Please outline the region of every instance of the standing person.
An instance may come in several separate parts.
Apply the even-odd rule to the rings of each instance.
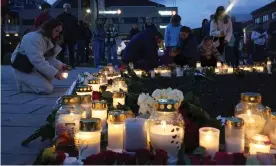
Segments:
[[[165,52],[163,56],[160,59],[162,65],[167,65],[172,63],[173,61],[173,57],[171,56],[170,55],[171,50],[176,47],[179,41],[179,35],[181,27],[182,27],[180,23],[181,21],[181,17],[178,15],[173,15],[171,19],[170,24],[168,24],[165,30]]]
[[[130,39],[134,38],[132,37],[134,36],[140,32],[139,27],[138,29],[138,24],[133,24],[132,28],[130,32]]]
[[[214,37],[214,41],[216,46],[217,46],[218,51],[223,55],[225,46],[229,43],[232,37],[233,33],[232,22],[230,18],[225,12],[225,8],[222,6],[221,6],[216,9],[216,14],[215,12],[214,18],[211,23],[210,30],[210,35]]]
[[[45,2],[41,5],[41,8],[42,12],[35,18],[34,25],[37,30],[44,22],[45,22],[51,18],[49,14],[49,10],[51,7],[51,5],[49,3]]]
[[[145,31],[147,29],[151,28],[157,31],[157,29],[155,25],[153,24],[152,19],[151,17],[146,17],[146,23],[144,24],[143,31]]]
[[[51,82],[54,78],[60,80],[64,79],[62,75],[63,70],[69,69],[66,65],[56,59],[56,55],[61,51],[61,47],[55,43],[59,40],[59,37],[62,30],[62,24],[59,20],[55,19],[50,19],[42,25],[40,30],[28,33],[29,34],[24,35],[21,41],[14,51],[11,58],[12,68],[19,92],[25,92],[41,94],[49,94],[53,92],[53,86]]]
[[[225,57],[224,57],[227,64],[231,65],[232,66],[234,65],[235,66],[237,62],[236,59],[237,59],[236,56],[235,51],[234,49],[236,40],[234,36],[234,34],[233,34],[230,41],[229,42],[225,47]]]
[[[202,26],[200,30],[200,40],[202,41],[203,40],[205,36],[209,36],[209,31],[206,31],[206,29],[210,30],[211,29],[206,27],[208,26],[206,26],[208,23],[208,19],[203,19],[202,24]]]
[[[78,21],[76,17],[71,14],[71,5],[66,3],[63,5],[64,11],[64,12],[57,16],[57,20],[58,19],[63,23],[64,27],[63,33],[64,43],[62,47],[63,48],[61,54],[59,55],[62,62],[64,62],[64,58],[66,49],[67,47],[69,52],[69,56],[70,66],[71,64],[72,68],[75,68],[74,48],[74,46],[76,42],[78,25]]]
[[[105,45],[107,49],[107,55],[108,59],[107,61],[108,63],[112,63],[115,67],[118,67],[119,64],[118,63],[116,47],[116,40],[118,36],[118,32],[114,25],[111,18],[106,20],[105,28],[105,32],[106,36],[105,41]],[[113,57],[113,62],[112,60]]]
[[[197,61],[199,60],[199,56],[197,47],[197,45],[198,47],[196,38],[192,33],[192,32],[190,28],[186,26],[182,26],[180,30],[180,39],[178,44],[177,47],[172,50],[171,55],[172,56],[174,57],[174,62],[178,65],[182,66],[186,65],[195,66],[196,62]]]
[[[122,58],[123,63],[127,65],[131,62],[133,63],[135,68],[142,69],[148,71],[153,69],[158,66],[158,44],[160,44],[162,40],[162,35],[157,31],[153,29],[147,29],[147,30],[138,34],[130,41],[126,47],[124,52]]]
[[[252,57],[252,60],[256,62],[259,62],[265,59],[265,50],[264,52],[266,42],[268,38],[267,33],[264,29],[263,29],[261,24],[257,24],[253,32],[252,33],[251,38],[254,43],[254,49]]]
[[[95,67],[98,67],[102,65],[101,62],[101,61],[104,57],[104,48],[105,36],[105,32],[103,22],[101,19],[97,19],[96,22],[96,26],[92,34],[93,45],[94,63]]]
[[[86,28],[84,22],[81,20],[80,19],[78,29],[77,34],[78,32],[77,45],[77,62],[81,61],[79,62],[81,63],[85,63],[85,52],[86,36]]]

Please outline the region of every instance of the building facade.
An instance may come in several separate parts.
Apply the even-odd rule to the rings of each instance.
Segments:
[[[256,10],[251,13],[251,14],[253,18],[253,25],[260,24],[264,27],[263,28],[267,30],[269,26],[269,25],[272,21],[276,19],[276,1],[273,2]]]

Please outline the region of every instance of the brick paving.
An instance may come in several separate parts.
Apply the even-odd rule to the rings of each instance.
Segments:
[[[50,142],[40,142],[39,139],[31,143],[26,147],[22,147],[20,143],[23,139],[27,137],[31,134],[44,123],[47,116],[52,110],[54,104],[58,97],[64,94],[65,92],[76,78],[78,73],[85,71],[92,72],[96,72],[96,69],[92,68],[83,67],[79,67],[69,73],[69,78],[65,80],[60,81],[56,80],[52,81],[55,87],[55,92],[50,95],[39,95],[28,93],[19,93],[17,90],[16,83],[10,66],[1,66],[1,141],[1,164],[5,165],[10,164],[14,165],[23,164],[32,164],[40,150],[41,150],[50,145]]]

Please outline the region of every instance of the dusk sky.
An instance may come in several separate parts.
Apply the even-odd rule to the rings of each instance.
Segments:
[[[161,3],[166,5],[167,6],[174,6],[178,7],[178,10],[179,14],[182,18],[182,24],[185,25],[189,26],[193,28],[200,27],[201,25],[202,20],[205,18],[209,19],[209,16],[214,13],[217,7],[222,5],[226,8],[228,5],[229,0],[151,0],[153,1]],[[232,13],[235,14],[249,14],[256,9],[257,9],[273,1],[274,0],[236,0],[236,4],[233,8]]]

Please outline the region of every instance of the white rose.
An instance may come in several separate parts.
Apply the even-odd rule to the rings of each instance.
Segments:
[[[148,112],[148,106],[146,104],[142,104],[141,106],[140,104],[139,110],[139,114],[147,114]]]
[[[184,98],[183,92],[177,89],[175,89],[173,90],[177,92],[176,93],[179,99],[179,102],[181,102],[185,99]]]
[[[139,106],[144,103],[148,100],[149,96],[148,94],[143,93],[139,95],[137,103]]]
[[[146,102],[149,107],[153,107],[153,106],[155,102],[155,100],[151,97],[149,96]]]
[[[157,100],[158,99],[162,98],[161,97],[161,90],[160,89],[156,89],[152,94],[152,97]]]

